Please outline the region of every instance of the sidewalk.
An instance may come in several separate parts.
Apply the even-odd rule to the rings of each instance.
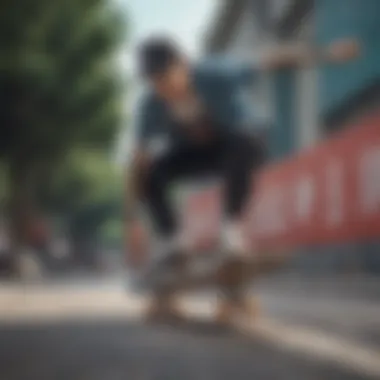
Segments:
[[[359,343],[370,346],[380,351],[380,279],[372,278],[354,278],[350,279],[340,278],[292,278],[274,278],[260,282],[255,288],[259,295],[262,303],[263,312],[271,318],[287,325],[293,325],[320,330],[335,336],[340,336]]]
[[[370,276],[354,276],[350,277],[346,276],[312,276],[304,277],[298,276],[285,275],[281,276],[272,276],[258,282],[255,288],[266,290],[280,291],[283,293],[294,295],[302,295],[310,294],[329,297],[333,296],[337,296],[351,299],[356,298],[361,298],[370,300],[380,302],[380,277]]]

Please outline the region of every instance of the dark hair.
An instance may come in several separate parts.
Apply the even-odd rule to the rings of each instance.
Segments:
[[[163,73],[173,63],[181,59],[181,52],[174,42],[171,39],[163,37],[152,37],[142,42],[139,47],[138,52],[138,62],[140,74],[145,77],[151,77]]]

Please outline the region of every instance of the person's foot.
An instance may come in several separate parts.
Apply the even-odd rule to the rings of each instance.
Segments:
[[[236,310],[237,316],[245,319],[246,320],[252,321],[258,318],[260,314],[260,306],[259,301],[255,298],[248,297],[244,297],[244,298],[236,303]]]
[[[155,250],[155,257],[152,262],[151,267],[153,271],[170,270],[178,271],[179,270],[184,270],[187,262],[187,253],[183,245],[179,239],[175,238],[169,239],[163,239],[157,242]]]
[[[242,318],[251,322],[258,318],[260,311],[260,307],[257,299],[245,297],[241,300],[226,299],[219,301],[217,308],[215,318],[216,324],[223,326],[230,326],[238,319]]]
[[[182,311],[179,306],[178,301],[172,296],[163,296],[155,295],[151,301],[148,307],[145,318],[147,322],[166,322],[173,323],[180,322],[184,320],[184,316]]]
[[[180,249],[180,247],[175,240],[162,240],[155,244],[155,251],[152,260],[149,265],[144,271],[142,278],[147,287],[155,291],[167,287],[172,287],[186,272],[188,265],[188,257],[187,253]]]
[[[248,258],[248,250],[246,238],[245,238],[241,224],[236,222],[231,222],[226,224],[222,231],[221,238],[222,250],[224,254],[237,258]]]
[[[224,301],[219,301],[216,312],[215,317],[215,321],[217,325],[225,327],[231,326],[233,322],[235,315],[235,305],[227,300],[222,300]]]

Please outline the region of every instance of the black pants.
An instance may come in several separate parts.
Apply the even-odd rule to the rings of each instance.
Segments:
[[[159,234],[169,236],[177,231],[177,220],[170,201],[169,193],[170,185],[174,182],[189,179],[195,179],[210,175],[216,175],[224,182],[224,207],[226,216],[230,218],[238,218],[247,199],[251,186],[252,173],[262,164],[264,157],[263,148],[259,141],[241,132],[222,135],[215,137],[206,143],[199,144],[190,142],[172,149],[155,161],[152,165],[145,182],[145,199],[155,227]]]

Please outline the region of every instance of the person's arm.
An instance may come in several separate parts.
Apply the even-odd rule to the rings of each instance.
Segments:
[[[266,70],[274,70],[288,67],[303,66],[313,66],[321,64],[338,64],[345,63],[358,57],[360,53],[360,46],[358,40],[350,38],[333,41],[329,46],[320,48],[300,43],[280,45],[281,46],[274,47],[263,53],[262,57],[259,60],[259,68]]]
[[[149,156],[145,150],[141,147],[137,147],[133,153],[130,161],[126,168],[125,178],[126,200],[126,208],[127,220],[132,221],[138,218],[138,214],[139,204],[143,196],[143,180],[149,164]]]
[[[125,182],[127,214],[128,219],[134,219],[138,210],[138,206],[143,196],[143,178],[149,166],[151,155],[149,149],[149,142],[152,137],[152,130],[156,121],[156,115],[154,105],[152,108],[152,100],[150,94],[144,94],[136,103],[134,108],[134,118],[130,132],[128,153],[129,153],[128,161],[125,170]]]
[[[360,45],[357,39],[348,38],[335,41],[326,47],[315,47],[305,44],[298,43],[281,45],[267,49],[262,52],[256,52],[253,60],[249,58],[243,59],[236,59],[236,57],[224,56],[209,60],[198,69],[198,78],[206,78],[205,83],[209,83],[209,78],[213,78],[218,81],[222,79],[223,82],[235,85],[248,84],[254,82],[257,74],[263,71],[271,71],[285,68],[315,66],[328,63],[333,64],[341,64],[352,60],[358,57],[360,53]]]
[[[146,251],[141,233],[142,222],[140,212],[140,206],[143,195],[144,187],[143,182],[150,163],[150,156],[147,151],[145,141],[147,137],[147,130],[149,126],[149,110],[146,104],[140,104],[137,114],[138,114],[134,127],[134,134],[130,136],[131,140],[130,148],[133,148],[125,169],[125,199],[126,245],[128,265],[135,267],[140,266],[144,260]]]

